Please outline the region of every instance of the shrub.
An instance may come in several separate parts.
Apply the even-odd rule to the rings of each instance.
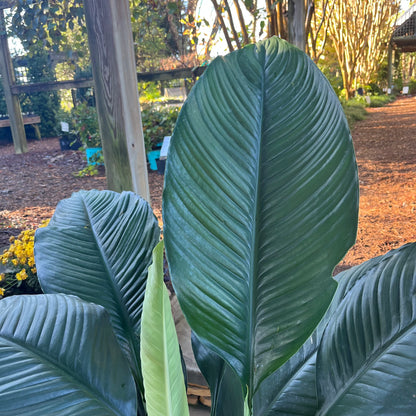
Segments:
[[[364,100],[360,97],[358,100],[354,98],[347,101],[344,99],[340,99],[344,112],[348,122],[349,127],[352,129],[355,123],[358,121],[364,120],[368,114],[365,108],[366,104]]]
[[[371,99],[369,106],[372,107],[381,107],[395,100],[393,96],[385,95],[375,95],[370,97]]]
[[[38,279],[34,256],[34,242],[35,230],[25,230],[19,234],[18,238],[10,237],[11,246],[0,255],[0,262],[9,270],[4,273],[0,274],[0,298],[20,294],[33,294],[42,293]],[[48,224],[49,220],[42,222],[40,228],[44,227]]]
[[[83,144],[85,148],[101,147],[101,141],[99,129],[97,112],[95,107],[90,106],[85,102],[84,102],[74,107],[71,113],[73,118],[72,124],[72,128],[74,132],[79,138]]]
[[[409,87],[409,93],[413,95],[414,94],[416,94],[416,79],[414,78],[412,78],[409,83],[408,85]]]
[[[57,111],[60,105],[60,100],[57,91],[46,91],[42,92],[36,92],[28,94],[22,94],[21,101],[22,112],[31,112],[40,116],[42,122],[39,126],[42,137],[54,136],[59,132],[58,128]],[[31,47],[30,53],[27,58],[27,64],[28,70],[27,75],[29,82],[36,82],[55,81],[56,79],[54,71],[51,66],[48,53],[41,47],[36,45]]]
[[[158,144],[162,142],[164,137],[172,134],[175,124],[179,114],[180,108],[175,106],[166,106],[166,107],[147,104],[143,104],[141,110],[143,130],[146,152],[148,152]]]

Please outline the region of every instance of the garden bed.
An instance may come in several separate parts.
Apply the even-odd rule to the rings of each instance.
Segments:
[[[360,212],[357,242],[341,263],[337,270],[345,269],[411,241],[416,241],[416,161],[416,97],[408,97],[399,99],[385,107],[368,109],[370,115],[366,120],[358,122],[355,126],[353,134],[360,174]],[[29,142],[29,152],[23,155],[15,155],[12,145],[0,146],[0,247],[7,246],[10,235],[18,235],[22,229],[36,227],[45,219],[51,216],[57,203],[62,199],[81,189],[106,189],[104,168],[100,167],[98,176],[90,177],[77,177],[73,174],[86,166],[83,153],[71,150],[61,151],[58,138]],[[149,180],[153,209],[161,225],[161,197],[163,185],[163,176],[156,172],[149,172]]]

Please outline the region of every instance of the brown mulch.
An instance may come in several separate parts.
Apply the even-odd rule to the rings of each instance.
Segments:
[[[360,177],[360,206],[359,227],[356,243],[336,270],[342,270],[398,247],[408,242],[416,242],[416,97],[407,97],[399,99],[385,107],[369,109],[370,115],[367,119],[356,124],[352,134],[355,145]],[[52,138],[28,142],[29,152],[22,155],[15,155],[12,144],[0,146],[0,248],[7,246],[10,236],[19,234],[22,229],[38,227],[42,220],[51,217],[57,203],[62,199],[81,189],[106,189],[105,171],[101,168],[98,176],[90,177],[77,177],[73,174],[85,167],[85,161],[82,152],[70,151],[61,151],[58,139]],[[153,210],[161,223],[161,197],[164,177],[156,172],[149,172],[149,180]]]
[[[367,109],[370,114],[367,119],[356,124],[352,133],[359,170],[360,192],[360,208],[358,230],[356,243],[346,256],[339,266],[341,270],[361,263],[371,258],[385,253],[406,243],[416,242],[416,97],[403,97],[384,107]]]

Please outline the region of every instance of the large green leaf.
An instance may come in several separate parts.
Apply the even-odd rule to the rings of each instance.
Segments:
[[[298,416],[314,416],[318,409],[318,400],[316,392],[316,351],[319,346],[317,336],[309,338],[298,352],[288,360],[285,364],[264,380],[254,397],[253,402],[253,415],[260,416],[289,415]]]
[[[58,204],[54,215],[48,226],[37,230],[35,240],[35,259],[41,286],[45,293],[59,293],[74,294],[87,301],[102,305],[109,313],[116,336],[130,361],[136,380],[141,385],[139,353],[140,322],[148,267],[151,262],[152,251],[159,239],[159,230],[156,218],[147,202],[131,192],[116,193],[111,191],[81,191]]]
[[[321,409],[319,415],[414,415],[416,407],[416,298],[415,294],[416,280],[416,242],[402,247],[345,272],[339,275],[340,288],[337,292],[339,304],[324,333],[318,353],[317,364],[318,389]]]
[[[172,139],[167,166],[163,201],[166,249],[173,283],[186,318],[201,341],[228,362],[252,394],[263,379],[272,373],[296,352],[311,333],[327,308],[336,286],[331,277],[332,270],[355,240],[358,205],[358,186],[356,164],[349,130],[339,102],[327,80],[304,53],[276,37],[214,60],[192,90],[180,114]]]
[[[348,290],[349,286],[348,282],[356,280],[357,276],[350,273],[338,286],[329,308],[313,333],[302,346],[299,351],[278,369],[262,382],[253,399],[253,414],[257,416],[291,415],[306,416],[314,416],[318,411],[318,403],[316,373],[316,361],[317,353],[323,333],[329,321],[336,312],[339,305]],[[338,282],[340,274],[335,277]]]
[[[136,415],[136,392],[134,380],[127,361],[121,350],[112,330],[108,315],[102,307],[84,302],[74,296],[54,295],[40,295],[36,296],[15,296],[0,301],[0,414],[5,416],[29,415],[34,416],[57,415],[61,416],[122,415],[129,416]]]
[[[226,362],[215,353],[210,350],[192,333],[192,347],[196,361],[210,388],[211,396],[211,416],[242,416],[244,413],[244,392],[238,377]]]
[[[143,309],[141,332],[141,353],[142,369],[145,389],[146,407],[149,416],[184,416],[189,415],[188,405],[178,340],[176,333],[168,292],[163,279],[163,242],[160,242],[153,251],[153,263],[149,269],[149,273]]]

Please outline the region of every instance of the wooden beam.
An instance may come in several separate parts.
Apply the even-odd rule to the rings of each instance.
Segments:
[[[11,86],[11,91],[13,95],[17,95],[21,93],[26,93],[28,94],[36,92],[41,92],[54,90],[71,89],[94,87],[94,82],[92,78],[85,78],[85,79],[58,81],[53,81],[16,85],[17,84]],[[137,73],[137,78],[138,82],[159,81],[200,77],[207,67],[206,65],[193,68],[183,68],[171,70],[145,73]]]
[[[140,82],[158,81],[178,79],[193,78],[199,77],[205,70],[208,66],[201,66],[193,68],[182,68],[164,71],[158,71],[146,73],[137,73],[137,80]]]
[[[52,81],[48,82],[34,83],[23,85],[13,85],[11,88],[12,93],[15,94],[26,93],[30,94],[30,93],[46,91],[66,89],[81,88],[94,87],[94,82],[92,78],[90,79],[85,79],[62,81]]]
[[[91,56],[99,123],[105,163],[108,187],[115,191],[131,190],[137,193],[150,202],[148,182],[147,165],[140,112],[136,69],[132,36],[131,19],[128,0],[85,0],[84,5],[87,27],[89,46]]]
[[[36,115],[33,115],[29,116],[23,116],[23,121],[24,125],[26,125],[37,124],[41,122],[40,118],[41,117]],[[0,128],[3,127],[9,127],[11,126],[11,122],[9,118],[5,118],[7,119],[0,119]]]
[[[2,76],[3,88],[7,109],[11,124],[11,129],[15,152],[17,155],[27,151],[27,142],[20,105],[19,98],[17,95],[13,95],[11,88],[15,82],[15,76],[9,50],[7,36],[4,19],[4,14],[3,10],[0,10],[0,71]]]

